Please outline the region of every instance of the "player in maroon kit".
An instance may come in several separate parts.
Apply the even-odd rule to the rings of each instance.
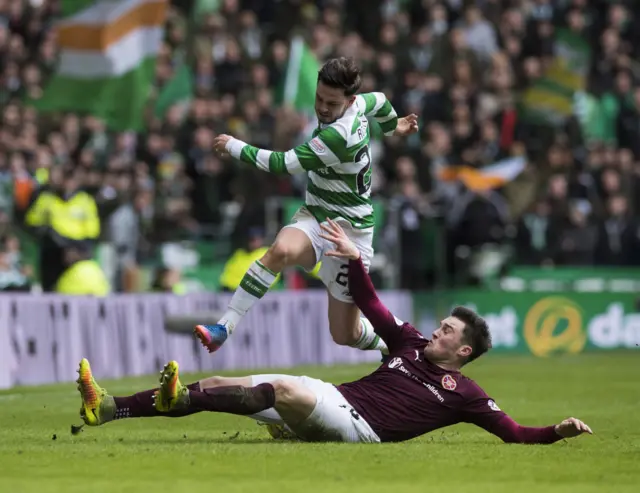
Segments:
[[[326,254],[349,260],[349,288],[355,302],[389,348],[389,356],[380,367],[360,380],[336,386],[313,378],[284,375],[259,375],[237,378],[212,377],[187,386],[179,383],[177,362],[167,363],[161,375],[160,388],[125,397],[111,397],[93,381],[88,361],[82,360],[78,382],[83,401],[81,415],[88,425],[99,425],[115,419],[148,416],[180,417],[202,411],[223,412],[249,416],[262,422],[280,425],[300,439],[308,441],[383,442],[408,440],[443,427],[463,422],[472,423],[508,442],[549,444],[562,439],[593,432],[586,424],[576,418],[569,418],[556,425],[539,428],[521,426],[509,417],[475,382],[460,373],[460,368],[486,352],[490,346],[490,335],[486,322],[472,311],[462,307],[455,308],[428,340],[409,324],[398,320],[380,301],[355,246],[336,222],[329,220],[322,226],[325,238],[335,244],[335,250]]]

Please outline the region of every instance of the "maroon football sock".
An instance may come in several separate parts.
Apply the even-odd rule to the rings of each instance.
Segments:
[[[270,408],[275,405],[275,390],[271,383],[263,383],[254,387],[230,386],[208,388],[201,392],[197,391],[191,391],[189,395],[190,399],[190,408],[213,412],[221,412],[242,415],[251,415]]]
[[[154,401],[153,396],[157,388],[137,393],[133,395],[125,397],[114,397],[116,408],[115,419],[161,416],[166,417],[181,417],[196,413],[201,411],[201,409],[197,409],[191,406],[187,409],[180,410],[163,413],[157,411],[153,405]],[[197,382],[186,386],[191,391],[200,391],[200,384]]]

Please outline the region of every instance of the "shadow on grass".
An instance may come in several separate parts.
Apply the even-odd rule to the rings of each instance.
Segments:
[[[339,445],[343,446],[356,445],[364,445],[359,443],[331,442],[307,442],[299,440],[241,437],[233,438],[224,436],[222,437],[180,437],[156,438],[124,440],[120,438],[116,441],[112,439],[102,440],[97,437],[86,437],[88,442],[109,442],[126,446],[135,445],[139,446],[150,445],[169,445],[174,446],[179,444],[190,445],[228,445],[259,445],[280,446],[293,444],[310,446],[317,445]],[[502,446],[512,445],[516,447],[520,444],[505,444],[500,442],[490,443],[485,439],[451,440],[447,438],[437,438],[427,439],[417,440],[400,444],[394,443],[375,444],[379,447],[392,447],[400,445],[405,446],[409,445],[416,446],[432,445],[437,446],[454,446],[458,447],[471,446],[485,446],[489,445]],[[81,437],[76,443],[82,443],[83,439]]]
[[[151,445],[149,446],[168,445],[175,446],[181,444],[186,446],[193,445],[231,444],[251,445],[266,444],[271,445],[296,444],[305,442],[290,440],[277,440],[266,438],[252,438],[248,437],[244,438],[240,437],[236,438],[224,437],[181,437],[157,438],[115,439],[111,437],[105,439],[95,436],[85,436],[83,437],[76,437],[71,441],[66,440],[57,442],[60,446],[70,445],[74,446],[83,444],[106,443],[127,447],[132,445],[139,446]]]
[[[218,437],[207,438],[201,437],[197,437],[193,438],[184,438],[154,439],[136,440],[135,443],[142,445],[147,444],[160,445],[164,444],[171,445],[176,445],[182,443],[186,445],[193,444],[228,444],[255,445],[259,444],[276,445],[304,443],[304,442],[285,440],[279,440],[255,438],[239,438],[231,439],[227,437],[218,438]]]

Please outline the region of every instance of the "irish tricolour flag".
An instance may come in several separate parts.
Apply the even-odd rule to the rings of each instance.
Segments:
[[[60,50],[59,63],[56,73],[46,88],[43,97],[34,105],[42,111],[75,111],[94,115],[103,119],[114,130],[140,130],[143,125],[143,114],[154,79],[156,57],[163,37],[167,0],[62,0],[63,17],[57,26],[57,38]]]

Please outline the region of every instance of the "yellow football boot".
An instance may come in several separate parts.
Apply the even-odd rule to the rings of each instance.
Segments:
[[[273,439],[280,440],[300,440],[289,428],[284,425],[275,423],[271,423],[257,422],[259,426],[264,426],[269,434]]]
[[[78,373],[79,377],[77,381],[78,385],[77,387],[80,392],[82,400],[82,405],[80,411],[80,415],[87,426],[98,426],[114,419],[115,411],[115,402],[113,398],[107,394],[106,390],[100,387],[93,378],[90,365],[87,359],[82,359],[79,365]]]
[[[155,409],[159,412],[166,412],[184,409],[189,406],[189,389],[181,383],[179,377],[179,364],[175,361],[171,361],[165,365],[161,373],[160,382],[160,388],[154,393],[154,403]]]

